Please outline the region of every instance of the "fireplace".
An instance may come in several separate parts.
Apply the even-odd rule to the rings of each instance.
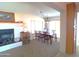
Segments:
[[[0,29],[0,46],[3,46],[9,44],[14,43],[14,29]]]

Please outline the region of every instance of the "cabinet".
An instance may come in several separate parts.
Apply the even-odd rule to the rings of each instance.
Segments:
[[[23,45],[29,43],[30,41],[30,33],[28,32],[21,32],[20,35],[21,40],[23,43]]]

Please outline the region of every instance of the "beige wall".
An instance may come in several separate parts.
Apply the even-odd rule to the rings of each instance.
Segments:
[[[55,3],[52,5],[49,4],[49,7],[50,5],[53,9],[53,7],[60,12],[60,49],[59,47],[60,52],[65,53],[66,47],[66,16],[67,18],[66,13],[66,5],[63,3]]]
[[[60,51],[64,53],[65,53],[66,43],[66,10],[62,12],[61,11],[60,20]]]

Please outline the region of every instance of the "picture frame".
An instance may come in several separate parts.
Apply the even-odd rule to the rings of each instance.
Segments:
[[[15,22],[15,17],[14,13],[10,12],[8,12],[0,11],[0,22],[13,22],[11,23]]]

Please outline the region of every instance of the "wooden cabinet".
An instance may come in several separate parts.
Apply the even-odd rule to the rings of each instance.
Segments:
[[[21,40],[23,43],[23,45],[29,43],[30,41],[30,33],[28,32],[21,32],[20,35]]]

